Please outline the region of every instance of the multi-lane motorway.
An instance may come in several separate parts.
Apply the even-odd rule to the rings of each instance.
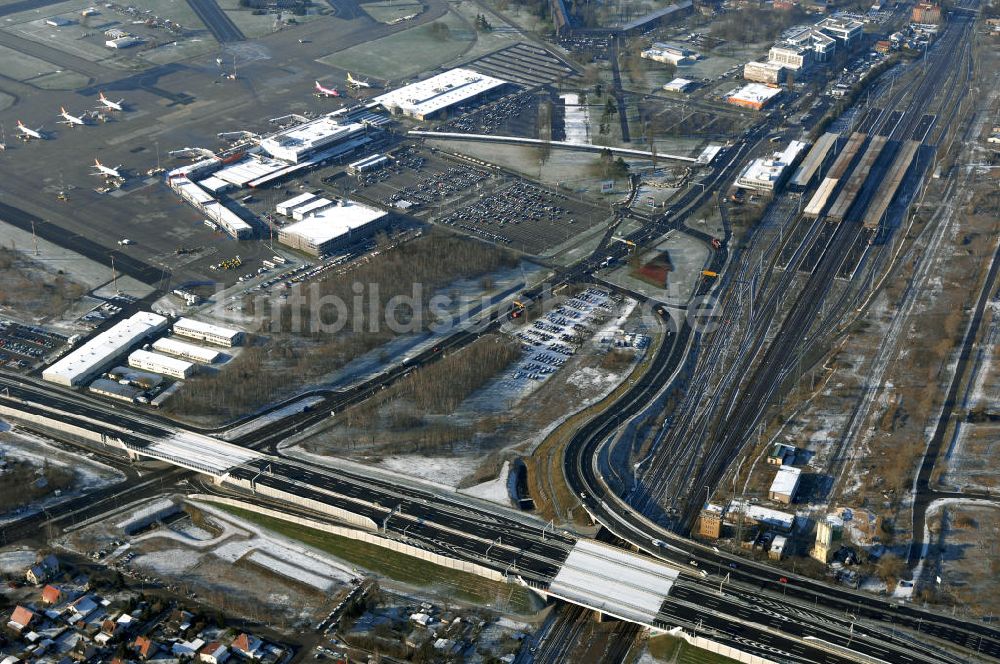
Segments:
[[[646,519],[610,491],[595,461],[614,430],[649,404],[652,397],[671,382],[698,334],[682,321],[660,348],[647,371],[612,408],[589,422],[575,435],[568,449],[565,475],[589,512],[615,536],[686,570],[661,609],[657,624],[664,628],[679,625],[706,637],[773,659],[800,662],[847,662],[871,657],[890,662],[966,662],[925,642],[926,636],[964,648],[966,652],[1000,659],[1000,632],[988,626],[876,598],[806,578],[785,574],[690,542]],[[346,467],[321,468],[272,456],[245,463],[231,470],[232,477],[343,509],[372,520],[387,536],[506,573],[542,588],[555,576],[577,538],[519,515],[457,496]],[[717,433],[716,444],[697,469],[697,484],[714,480],[738,450],[789,368],[788,362],[801,342],[800,330],[809,328],[845,255],[859,232],[857,215],[849,216],[835,231],[826,251],[743,391],[727,424]],[[94,402],[74,392],[0,374],[1,399],[24,400],[45,408],[50,417],[120,437],[124,429],[140,440],[170,436],[178,427],[161,418]],[[436,348],[346,392],[326,393],[323,405],[253,430],[235,441],[249,448],[275,453],[277,443],[324,420],[330,412],[360,401],[442,351],[462,345],[499,321],[502,311],[488,315],[477,329],[459,330]],[[750,151],[772,127],[765,121],[720,158],[700,189],[692,187],[660,218],[628,237],[639,245],[683,224],[684,217],[731,179]],[[2,530],[6,541],[27,535],[47,518],[64,524],[149,495],[193,475],[189,471],[173,470],[149,476],[123,490],[116,487],[94,494],[86,509],[55,508],[46,516],[29,517]],[[921,120],[919,91],[948,77],[948,51],[966,39],[972,20],[959,14],[945,33],[923,81],[889,131],[890,137],[914,131]],[[559,274],[558,283],[587,279],[607,255],[622,257],[627,248],[618,244]],[[721,272],[731,256],[726,247],[712,255],[711,268]],[[697,510],[698,500],[688,504],[688,518]],[[541,290],[526,294],[538,299]]]

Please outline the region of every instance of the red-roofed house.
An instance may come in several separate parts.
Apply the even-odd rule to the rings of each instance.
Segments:
[[[60,603],[63,599],[63,594],[61,589],[57,586],[49,584],[44,587],[42,591],[42,600],[47,604],[53,605]]]
[[[200,649],[198,653],[198,660],[210,664],[223,664],[229,657],[229,649],[225,646],[218,642],[209,642]]]
[[[246,633],[241,633],[233,640],[230,646],[232,650],[249,659],[254,659],[258,657],[258,652],[262,644],[260,639]]]
[[[33,611],[25,607],[18,605],[12,613],[8,626],[19,633],[29,626],[35,620],[35,615]]]
[[[145,660],[151,658],[159,649],[159,644],[147,637],[140,636],[135,639],[132,645],[141,659]]]

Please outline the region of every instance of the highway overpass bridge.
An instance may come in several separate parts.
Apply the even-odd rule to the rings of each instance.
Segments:
[[[607,150],[616,156],[635,158],[677,161],[695,164],[707,164],[708,162],[692,157],[658,153],[654,155],[649,151],[609,146],[603,146],[577,142],[565,141],[548,141],[523,137],[429,131],[411,130],[408,135],[421,138],[429,139],[470,141],[512,145],[543,146],[551,148],[600,153]]]
[[[922,646],[886,644],[884,634],[819,607],[785,607],[774,599],[721,583],[700,568],[665,564],[661,560],[575,536],[522,513],[414,481],[351,466],[319,466],[259,452],[88,400],[74,394],[0,376],[0,416],[23,421],[37,427],[102,444],[137,458],[151,458],[206,475],[220,487],[235,489],[243,503],[279,507],[284,514],[346,523],[361,538],[444,565],[497,580],[523,584],[545,596],[559,598],[605,615],[637,623],[660,632],[680,627],[692,638],[747,661],[839,664],[843,662],[873,662],[865,652],[878,651],[883,662],[959,662]]]

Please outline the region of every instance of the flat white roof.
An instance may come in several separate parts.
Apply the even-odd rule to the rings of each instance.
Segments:
[[[212,324],[189,318],[183,317],[174,322],[173,330],[186,330],[197,333],[229,338],[234,338],[241,334],[241,331]]]
[[[749,68],[777,71],[781,70],[785,68],[784,64],[766,61],[768,62],[751,61],[745,64],[744,68],[751,67]]]
[[[399,108],[407,114],[426,116],[506,84],[507,81],[489,76],[469,69],[457,68],[379,96],[373,99],[386,108]]]
[[[350,201],[343,201],[343,205],[335,205],[319,211],[312,216],[290,225],[282,229],[282,233],[295,235],[306,239],[314,245],[320,245],[383,217],[388,213],[381,210]]]
[[[303,193],[281,202],[276,205],[276,211],[280,214],[286,214],[296,207],[314,199],[318,197],[313,193]]]
[[[213,173],[215,177],[238,186],[243,187],[254,180],[286,167],[287,163],[259,155],[253,155],[224,167]]]
[[[302,155],[327,145],[350,137],[366,129],[362,123],[340,123],[334,118],[327,115],[278,132],[261,140],[260,145],[266,152],[278,158],[295,160]]]
[[[203,205],[204,211],[216,221],[223,225],[233,233],[244,231],[251,232],[253,228],[245,221],[235,213],[227,208],[219,202],[214,200]]]
[[[735,99],[759,103],[763,103],[781,93],[781,89],[772,87],[759,83],[752,82],[742,87],[729,95],[729,99]]]
[[[198,182],[198,185],[210,192],[215,193],[224,190],[232,185],[232,183],[216,176],[212,175]]]
[[[578,540],[548,589],[551,594],[621,618],[651,624],[658,614],[662,605],[679,573],[656,560],[590,540]]]
[[[740,180],[752,183],[775,183],[781,178],[790,164],[794,162],[798,155],[808,145],[800,141],[792,141],[783,151],[773,153],[772,157],[755,159],[748,164],[740,175],[737,184]]]
[[[740,501],[732,501],[730,504],[730,512],[733,513],[743,512],[745,516],[761,524],[779,527],[787,530],[791,528],[794,522],[795,515],[788,513],[754,504],[742,505]]]
[[[191,359],[208,364],[215,362],[221,354],[219,351],[169,337],[164,337],[157,340],[152,344],[152,348],[157,351]]]
[[[177,178],[172,181],[173,186],[182,192],[190,200],[198,204],[203,204],[215,201],[210,193],[194,182],[186,178]]]
[[[126,349],[149,335],[166,326],[167,321],[165,317],[148,312],[140,311],[96,336],[43,371],[43,378],[50,381],[72,383],[80,377],[90,373],[112,360]]]
[[[148,351],[142,349],[138,349],[129,355],[129,365],[135,364],[137,368],[144,368],[158,373],[157,368],[163,369],[169,373],[178,373],[182,374],[192,370],[194,366],[191,362],[174,357]]]
[[[678,77],[673,79],[668,83],[664,85],[664,89],[668,91],[682,91],[689,86],[693,84],[693,81],[685,78]]]
[[[795,492],[800,479],[801,469],[784,465],[779,467],[770,487],[770,492],[779,494],[790,495]]]
[[[324,197],[319,197],[304,203],[290,210],[292,215],[296,220],[301,220],[311,212],[318,211],[332,204],[333,201]]]

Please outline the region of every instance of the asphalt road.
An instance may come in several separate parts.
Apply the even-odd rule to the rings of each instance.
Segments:
[[[245,41],[246,37],[220,7],[215,0],[187,0],[188,4],[219,43],[227,43]]]
[[[733,580],[767,589],[772,594],[781,589],[783,603],[812,603],[818,609],[848,612],[860,618],[910,628],[985,655],[1000,657],[1000,633],[985,625],[919,610],[909,604],[896,604],[801,577],[784,575],[767,567],[715,552],[674,536],[646,520],[618,501],[601,499],[607,488],[591,460],[598,458],[599,448],[621,421],[625,420],[661,386],[658,377],[669,375],[668,367],[683,356],[676,350],[679,342],[683,347],[685,331],[681,330],[672,348],[665,346],[650,369],[656,380],[638,384],[613,408],[584,427],[570,444],[565,471],[571,487],[583,495],[586,508],[615,534],[682,565],[694,560],[704,569],[726,570]],[[740,395],[741,407],[729,420],[728,431],[715,455],[715,470],[735,457],[733,450],[752,427],[775,386],[787,370],[787,359],[795,357],[802,330],[808,329],[832,277],[859,231],[858,222],[861,208],[856,208],[845,222],[835,229],[831,242],[795,308],[751,383],[751,391]],[[910,105],[918,107],[933,97],[929,89],[940,84],[947,73],[947,64],[939,64],[912,97]],[[908,137],[923,115],[910,107],[906,122],[898,122],[891,133],[897,137]],[[944,43],[953,46],[961,42],[964,28]],[[673,542],[667,546],[652,546],[654,538]],[[690,516],[695,514],[701,500],[691,500]],[[907,654],[897,652],[892,661],[906,661]],[[948,63],[946,51],[937,62]],[[696,483],[709,474],[703,470]],[[712,457],[705,466],[712,471]],[[892,642],[883,630],[882,638]]]

